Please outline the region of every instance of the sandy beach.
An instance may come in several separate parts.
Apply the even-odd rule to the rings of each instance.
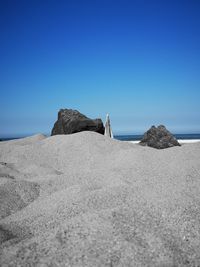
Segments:
[[[136,143],[118,141],[93,132],[83,132],[70,135],[59,135],[48,137],[37,135],[27,138],[0,143],[0,266],[171,266],[200,266],[200,142],[191,143],[184,142],[181,147],[174,147],[162,150],[141,146]]]

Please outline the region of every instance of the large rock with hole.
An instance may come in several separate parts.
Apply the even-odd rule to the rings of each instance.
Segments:
[[[66,134],[71,134],[83,131],[92,131],[97,132],[101,134],[104,134],[104,127],[103,123],[101,119],[91,119],[80,113],[79,111],[70,109],[61,109],[58,113],[58,118],[54,125],[53,129],[52,130],[51,135]]]
[[[161,125],[157,127],[153,126],[145,133],[140,143],[141,145],[145,146],[149,146],[154,148],[161,149],[167,148],[175,146],[180,146],[180,145],[176,138],[162,125]]]

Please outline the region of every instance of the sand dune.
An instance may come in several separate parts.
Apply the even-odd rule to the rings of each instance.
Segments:
[[[0,143],[0,266],[196,266],[200,265],[200,143],[188,144],[163,150],[159,150],[130,143],[114,140],[93,132],[83,132],[71,135],[60,135],[49,137],[39,135],[24,139]]]

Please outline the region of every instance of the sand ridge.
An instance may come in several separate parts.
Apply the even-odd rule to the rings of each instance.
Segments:
[[[61,135],[49,137],[38,135],[30,138],[0,143],[0,170],[1,174],[0,193],[6,194],[6,200],[0,203],[4,218],[0,219],[0,236],[1,240],[0,255],[0,265],[5,266],[149,266],[198,266],[200,262],[200,208],[200,143],[188,144],[163,150],[159,150],[125,142],[117,141],[93,132],[82,132],[71,135]]]

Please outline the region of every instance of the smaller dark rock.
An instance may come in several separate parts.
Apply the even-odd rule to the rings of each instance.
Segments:
[[[161,125],[157,127],[153,126],[146,132],[145,133],[140,143],[140,145],[154,147],[152,148],[162,149],[171,147],[176,146],[180,146],[180,145],[176,138],[167,130],[165,126]]]

